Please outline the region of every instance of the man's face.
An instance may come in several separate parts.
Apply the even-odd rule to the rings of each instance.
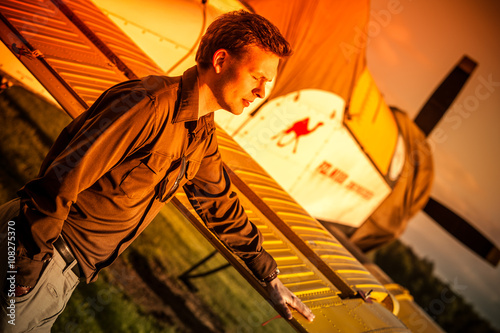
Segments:
[[[265,84],[273,80],[276,75],[279,61],[279,57],[271,53],[264,51],[258,47],[254,46],[249,46],[244,54],[239,57],[234,56],[226,53],[224,60],[220,68],[217,83],[214,88],[214,94],[220,107],[236,115],[242,114],[244,108],[249,106],[256,98],[265,98]]]

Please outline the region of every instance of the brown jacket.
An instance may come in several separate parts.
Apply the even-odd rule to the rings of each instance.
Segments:
[[[38,276],[41,262],[51,256],[53,243],[61,233],[74,253],[88,282],[95,280],[100,269],[109,265],[145,228],[178,188],[182,186],[196,209],[209,228],[238,256],[243,259],[252,272],[260,279],[272,273],[276,267],[275,260],[261,247],[262,237],[258,230],[248,219],[230,185],[230,181],[223,167],[217,143],[213,113],[198,119],[198,94],[197,71],[194,66],[181,77],[150,76],[139,80],[127,81],[109,89],[85,112],[66,127],[56,141],[42,165],[39,177],[26,184],[19,192],[22,199],[21,209],[26,229],[21,239],[28,249],[28,257],[19,258],[18,284],[33,285]]]

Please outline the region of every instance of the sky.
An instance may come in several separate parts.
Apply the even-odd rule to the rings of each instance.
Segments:
[[[500,10],[499,1],[483,0],[475,2],[457,1],[402,0],[398,1],[372,0],[371,31],[367,52],[367,63],[376,83],[388,103],[406,111],[413,119],[427,99],[464,54],[478,62],[478,66],[454,103],[429,137],[434,156],[435,178],[431,195],[465,218],[500,247],[500,204],[500,180],[495,169],[500,161],[500,132],[497,127],[500,121],[500,43],[498,39]],[[436,273],[470,301],[486,317],[496,326],[500,328],[500,291],[497,286],[500,279],[500,267],[493,268],[466,249],[444,231],[421,211],[412,220],[401,238],[420,255],[434,262]]]

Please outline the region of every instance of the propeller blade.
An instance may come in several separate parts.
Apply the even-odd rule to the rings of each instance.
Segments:
[[[500,260],[500,250],[489,240],[465,220],[433,198],[429,198],[428,202],[424,208],[424,212],[432,218],[448,232],[470,249],[490,263],[494,266],[497,266]]]
[[[419,112],[414,121],[427,137],[428,136],[453,102],[458,94],[477,65],[477,63],[465,55],[434,92],[426,103]]]

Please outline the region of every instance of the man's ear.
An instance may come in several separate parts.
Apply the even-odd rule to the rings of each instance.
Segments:
[[[227,59],[228,55],[228,52],[224,49],[219,49],[214,53],[212,61],[212,64],[214,68],[216,73],[218,74],[221,72],[222,68],[222,67]]]

